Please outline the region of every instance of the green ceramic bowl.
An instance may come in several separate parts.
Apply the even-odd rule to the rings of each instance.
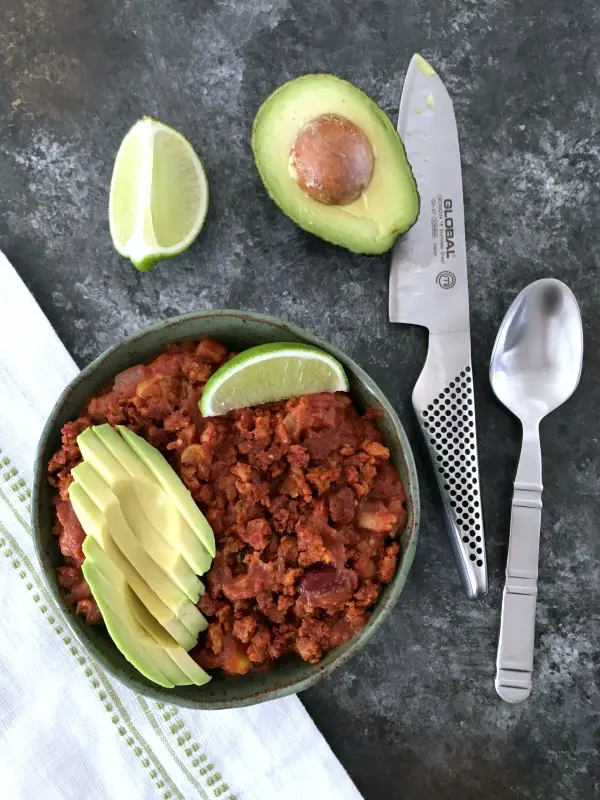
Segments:
[[[391,611],[403,589],[415,553],[419,516],[419,499],[417,477],[412,452],[404,430],[393,408],[373,381],[358,365],[338,350],[301,329],[270,317],[232,311],[209,311],[174,318],[147,328],[108,350],[82,371],[60,396],[45,427],[36,453],[32,513],[35,542],[45,579],[74,633],[81,643],[102,666],[134,691],[174,704],[202,709],[219,709],[243,706],[277,698],[303,690],[329,674],[365,645]],[[317,346],[329,352],[344,364],[350,380],[352,394],[359,407],[374,406],[383,412],[380,428],[404,483],[407,496],[408,522],[401,538],[402,557],[395,579],[385,587],[367,626],[346,644],[330,652],[317,664],[310,664],[293,655],[281,659],[269,673],[227,679],[217,675],[204,687],[180,687],[165,689],[146,680],[124,659],[103,629],[87,626],[65,602],[56,578],[56,568],[61,562],[56,537],[52,534],[53,516],[53,492],[45,479],[48,460],[60,444],[60,430],[64,423],[77,417],[89,397],[96,393],[119,372],[135,364],[149,361],[170,343],[201,338],[209,335],[236,350],[274,341],[298,341]]]

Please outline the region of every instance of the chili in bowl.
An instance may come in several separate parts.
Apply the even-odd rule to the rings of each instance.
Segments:
[[[275,319],[236,312],[214,311],[180,317],[149,328],[108,351],[84,370],[62,394],[44,430],[36,459],[33,505],[34,536],[45,575],[78,638],[107,668],[134,690],[175,703],[207,709],[245,705],[297,692],[328,674],[367,641],[391,610],[404,585],[416,546],[419,507],[417,481],[410,447],[397,416],[377,386],[352,360],[309,334]],[[107,423],[128,428],[163,453],[214,531],[216,551],[210,568],[202,579],[206,587],[197,604],[207,623],[190,655],[213,679],[204,685],[163,688],[146,679],[122,656],[105,632],[101,611],[82,573],[84,531],[68,497],[72,473],[82,459],[76,439],[86,428]],[[320,347],[342,362],[350,381],[350,393],[312,394],[204,419],[197,408],[204,384],[233,353],[270,341],[294,341]]]

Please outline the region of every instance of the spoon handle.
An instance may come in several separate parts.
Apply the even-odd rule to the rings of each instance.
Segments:
[[[523,444],[514,486],[509,544],[496,667],[496,691],[506,702],[517,703],[524,701],[531,693],[532,681],[539,549],[542,503],[542,476],[539,431],[537,427],[524,430]]]

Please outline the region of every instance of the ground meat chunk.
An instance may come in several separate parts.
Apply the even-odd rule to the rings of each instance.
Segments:
[[[384,584],[392,579],[396,571],[401,545],[394,539],[407,523],[406,499],[402,483],[377,426],[377,412],[368,410],[361,416],[345,393],[308,395],[256,408],[239,409],[222,418],[202,419],[198,406],[205,383],[220,365],[233,356],[224,345],[207,337],[201,341],[171,345],[149,363],[127,368],[86,404],[83,415],[63,426],[61,446],[48,463],[48,479],[57,492],[55,533],[65,563],[58,568],[58,580],[67,600],[91,624],[102,624],[102,616],[82,573],[84,532],[69,501],[70,472],[81,460],[76,437],[90,425],[106,422],[128,426],[164,453],[213,527],[218,551],[204,580],[206,591],[197,604],[210,623],[191,653],[200,665],[233,676],[266,669],[287,653],[294,653],[314,664],[333,648],[347,641],[364,626]]]
[[[385,459],[389,459],[390,455],[389,449],[387,448],[379,442],[375,441],[368,441],[363,444],[361,449],[365,452],[372,456]]]
[[[333,522],[340,524],[347,525],[351,523],[354,517],[356,509],[356,496],[352,489],[348,487],[344,487],[336,492],[332,492],[329,496],[329,514]]]
[[[398,555],[400,548],[399,543],[393,543],[386,548],[385,553],[380,560],[378,570],[378,578],[383,583],[387,583],[391,581],[396,571]]]
[[[220,623],[210,623],[206,632],[206,642],[211,651],[216,655],[219,655],[223,649],[223,630]]]
[[[57,505],[57,518],[59,525],[59,548],[63,556],[70,559],[72,563],[75,562],[79,567],[83,562],[85,557],[82,550],[83,542],[85,538],[85,533],[69,501],[60,501]]]
[[[309,617],[303,620],[298,631],[299,636],[312,639],[318,642],[321,646],[326,647],[329,641],[331,632],[331,623],[326,620]]]
[[[268,649],[270,645],[272,636],[270,630],[264,625],[260,625],[252,639],[247,651],[248,657],[253,663],[262,663],[267,657]]]
[[[216,616],[218,606],[218,602],[213,596],[210,592],[206,592],[200,599],[197,605],[199,609],[205,616],[210,617]]]
[[[207,363],[204,363],[197,358],[190,356],[185,356],[182,365],[181,371],[185,378],[193,385],[201,385],[207,382],[212,373],[213,369],[211,365]]]
[[[227,357],[228,351],[226,346],[210,338],[205,338],[199,342],[194,353],[197,358],[202,360],[211,364],[221,364]]]
[[[339,477],[341,473],[341,469],[339,465],[335,464],[331,466],[321,466],[313,468],[306,473],[307,481],[315,488],[318,495],[324,494]]]
[[[310,457],[308,451],[301,445],[292,445],[288,448],[287,455],[287,460],[291,465],[301,469],[307,468],[310,462]]]
[[[294,536],[283,536],[279,542],[279,552],[281,553],[282,557],[286,564],[293,564],[297,562],[298,553],[297,542],[297,538]]]
[[[296,651],[301,658],[306,661],[312,663],[316,663],[322,658],[322,649],[318,642],[308,637],[298,636],[296,640]]]
[[[187,428],[190,424],[190,417],[185,412],[178,410],[168,415],[163,422],[163,427],[165,431],[178,431]]]
[[[354,600],[357,606],[367,608],[375,603],[379,595],[380,589],[378,585],[371,580],[366,580],[361,586],[354,596]]]
[[[264,519],[254,519],[249,521],[245,528],[242,528],[238,536],[255,550],[260,551],[264,550],[271,539],[272,530],[268,522]]]
[[[257,627],[257,621],[255,617],[251,615],[249,615],[235,621],[233,628],[233,634],[243,643],[248,644],[252,639]]]
[[[103,623],[103,618],[96,602],[92,596],[78,601],[76,605],[76,613],[85,616],[86,622],[89,625],[98,625]]]
[[[300,515],[300,510],[299,503],[284,495],[281,495],[271,500],[270,512],[274,529],[279,533],[295,533],[295,527]]]

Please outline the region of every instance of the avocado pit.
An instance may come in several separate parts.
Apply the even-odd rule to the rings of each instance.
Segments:
[[[308,122],[301,130],[296,139],[292,150],[291,161],[298,185],[313,199],[325,205],[346,205],[358,199],[369,184],[373,173],[375,157],[370,141],[362,130],[350,120],[338,114],[324,114]]]

